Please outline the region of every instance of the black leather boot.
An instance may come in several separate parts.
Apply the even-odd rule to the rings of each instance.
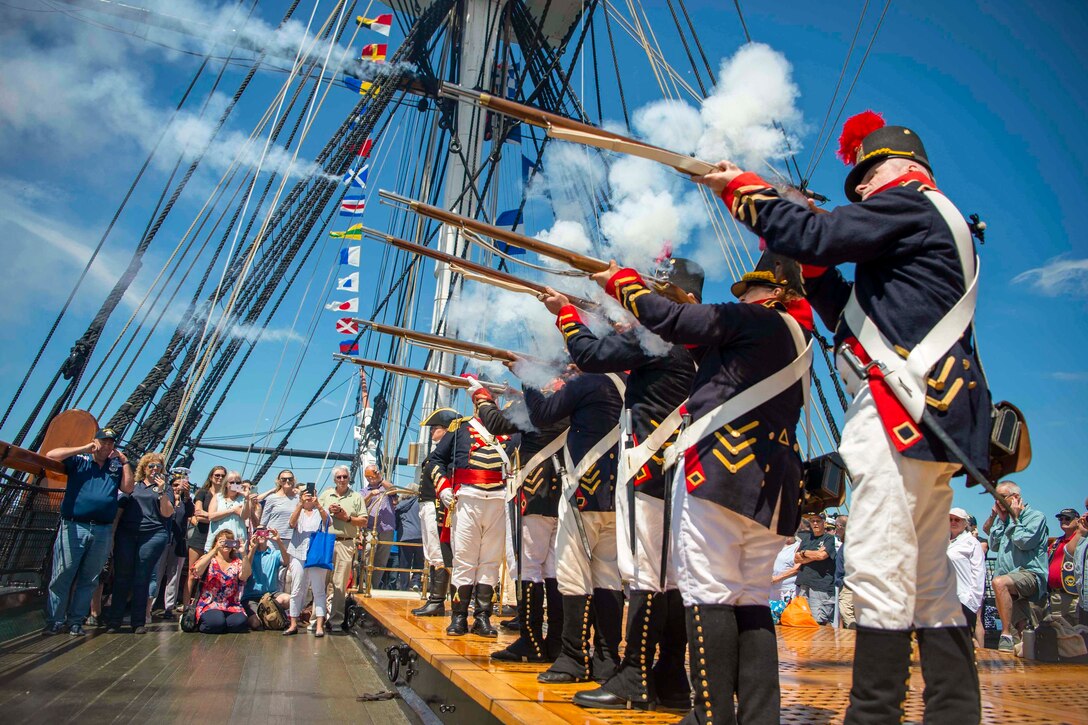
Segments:
[[[518,639],[505,649],[492,653],[490,658],[494,661],[521,662],[547,662],[544,649],[543,623],[544,619],[544,584],[539,582],[523,581],[519,603],[519,617],[526,623],[520,630]]]
[[[911,632],[907,630],[883,630],[857,626],[852,685],[850,693],[850,703],[844,718],[844,725],[879,725],[902,722],[904,715],[904,703],[908,690],[911,649]]]
[[[622,590],[594,589],[593,599],[594,647],[592,665],[592,676],[595,681],[602,683],[608,680],[617,672],[620,662],[623,625],[623,611],[624,603]]]
[[[556,578],[545,578],[544,587],[547,610],[547,631],[545,639],[545,655],[548,661],[554,662],[560,656],[562,647],[563,613],[563,597],[558,588],[558,584]]]
[[[691,709],[691,688],[688,680],[686,663],[687,637],[684,604],[679,590],[673,589],[664,594],[665,611],[661,637],[658,644],[659,652],[657,660],[652,669],[650,678],[656,691],[657,706],[665,709],[686,711]]]
[[[428,585],[428,597],[426,603],[422,606],[411,611],[413,615],[421,617],[445,616],[445,603],[450,577],[450,570],[444,567],[432,567]]]
[[[589,650],[592,597],[587,595],[562,595],[563,620],[561,653],[549,669],[538,676],[538,681],[546,683],[564,683],[589,682],[592,678],[591,656]]]
[[[738,642],[738,633],[734,607],[730,605],[710,605],[699,604],[686,608],[686,617],[692,682],[695,690],[694,708],[682,722],[689,723],[724,725],[735,725],[734,694],[736,688],[738,664],[737,656]]]
[[[599,688],[576,693],[572,701],[581,707],[611,709],[654,709],[656,702],[654,684],[651,673],[655,651],[661,636],[666,614],[666,604],[664,594],[641,590],[631,590],[629,599],[624,656],[615,674]]]
[[[974,642],[968,629],[964,627],[917,629],[922,672],[925,683],[923,697],[925,705],[924,723],[935,725],[951,723],[958,725],[974,725],[980,722],[981,714],[978,673],[975,661]]]
[[[776,635],[770,608],[766,606],[735,606],[735,613],[738,635],[737,661],[743,664],[737,669],[737,720],[746,725],[777,725],[780,721],[780,691]]]
[[[498,631],[491,625],[490,618],[492,610],[492,598],[494,594],[494,586],[477,583],[476,588],[476,600],[474,618],[471,633],[480,636],[494,638],[498,636]]]
[[[468,629],[467,618],[469,601],[472,595],[473,585],[461,585],[455,590],[451,606],[452,612],[450,625],[447,627],[446,634],[453,636],[462,636],[468,633]]]

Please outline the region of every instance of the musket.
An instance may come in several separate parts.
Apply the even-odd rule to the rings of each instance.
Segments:
[[[534,252],[544,257],[558,261],[587,274],[594,274],[608,270],[611,264],[600,259],[574,252],[568,249],[525,235],[479,221],[397,194],[382,190],[378,194],[384,199],[405,205],[409,211],[445,224]],[[687,294],[666,280],[662,279],[655,273],[643,274],[655,291],[681,303],[690,302]],[[470,233],[466,238],[473,239]]]
[[[403,338],[409,342],[439,351],[452,353],[485,361],[514,362],[519,359],[539,359],[526,354],[513,352],[479,343],[466,341],[381,323],[361,318],[352,318],[363,328],[369,328],[376,332]]]
[[[364,227],[361,232],[369,237],[386,243],[396,248],[445,263],[463,276],[515,292],[532,295],[538,297],[546,293],[546,286],[465,259],[423,246],[371,229]],[[562,293],[573,305],[587,311],[593,311],[599,307],[598,303],[570,294]]]
[[[543,129],[549,137],[647,159],[669,166],[678,171],[688,175],[703,175],[718,169],[715,165],[689,156],[671,151],[555,114],[485,93],[463,88],[454,84],[443,83],[438,92],[439,96],[468,102]]]
[[[413,368],[379,361],[339,354],[333,354],[333,359],[346,361],[362,366],[371,367],[406,376],[432,382],[452,388],[467,389],[471,384],[469,380],[456,376]],[[493,393],[504,393],[507,389],[507,385],[483,381],[478,382]]]

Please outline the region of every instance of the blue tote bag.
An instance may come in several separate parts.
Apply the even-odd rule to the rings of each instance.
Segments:
[[[311,533],[306,559],[304,564],[304,568],[316,567],[332,571],[336,536],[328,531],[328,520],[324,519],[320,529]]]

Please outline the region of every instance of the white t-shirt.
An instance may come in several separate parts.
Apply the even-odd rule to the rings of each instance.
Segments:
[[[795,565],[794,557],[800,545],[800,541],[796,540],[791,543],[785,544],[777,556],[773,567],[772,576],[776,576],[791,568]],[[796,591],[796,574],[777,583],[771,591],[775,599],[783,600],[793,597]]]
[[[317,531],[321,528],[321,514],[316,508],[309,511],[304,510],[300,512],[296,527],[294,528],[288,549],[289,554],[301,562],[305,562],[308,550],[311,533]]]
[[[963,606],[972,612],[979,612],[984,596],[986,571],[985,558],[980,542],[970,533],[965,531],[949,541],[947,553],[956,574],[957,586],[957,595]]]

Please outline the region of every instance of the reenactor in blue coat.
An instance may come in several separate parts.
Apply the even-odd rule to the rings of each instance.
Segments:
[[[732,289],[741,303],[719,304],[684,304],[655,293],[635,270],[612,268],[593,277],[649,330],[671,343],[688,347],[697,365],[686,406],[691,421],[665,454],[667,466],[676,458],[672,527],[676,576],[686,610],[689,658],[696,705],[683,721],[687,723],[734,722],[734,709],[743,723],[779,723],[780,701],[776,639],[769,605],[773,563],[786,537],[798,526],[802,467],[796,435],[810,363],[811,312],[798,290],[799,275],[787,261],[766,259],[766,267],[745,275]]]
[[[626,387],[624,420],[632,427],[621,435],[620,479],[617,486],[616,517],[618,559],[621,577],[629,585],[625,651],[618,672],[598,689],[578,692],[572,700],[583,707],[618,709],[652,709],[657,706],[689,710],[691,689],[685,671],[686,636],[684,606],[674,576],[662,577],[666,475],[661,452],[674,441],[696,366],[690,352],[682,345],[668,345],[637,325],[602,337],[595,335],[566,297],[549,289],[543,303],[557,318],[557,325],[563,334],[572,360],[581,370],[592,373],[629,372]],[[703,270],[688,260],[672,258],[660,267],[668,280],[694,301],[702,296]],[[652,445],[630,471],[624,462],[643,445]],[[647,440],[661,424],[671,428],[671,434],[660,440]]]
[[[835,332],[838,366],[853,400],[847,413],[839,451],[850,472],[853,493],[845,557],[845,585],[854,592],[857,629],[853,684],[846,723],[900,721],[907,689],[912,630],[917,634],[925,683],[926,720],[963,723],[980,721],[980,703],[972,641],[956,596],[956,580],[947,557],[947,513],[953,500],[949,482],[963,464],[932,431],[937,425],[980,470],[988,471],[991,400],[974,342],[972,326],[978,267],[969,226],[936,185],[923,144],[911,129],[887,125],[872,111],[851,118],[844,127],[839,153],[850,169],[844,193],[853,203],[823,214],[789,201],[763,179],[728,162],[718,163],[721,170],[695,179],[718,192],[735,217],[764,239],[767,249],[793,258],[804,265],[805,285],[814,308]],[[847,282],[836,266],[855,263],[854,282]]]
[[[518,571],[516,557],[521,556],[518,603],[519,638],[509,646],[490,655],[493,661],[526,662],[553,662],[558,655],[562,620],[562,602],[556,579],[555,544],[561,483],[554,459],[561,454],[562,438],[570,424],[566,419],[538,430],[525,425],[528,430],[519,427],[514,421],[528,422],[528,413],[522,400],[516,400],[501,411],[491,398],[481,398],[477,404],[477,416],[492,433],[509,435],[516,441],[519,477],[515,502],[520,512],[520,551],[514,552],[515,562],[510,567],[512,575]],[[545,600],[547,605],[548,636],[544,637]],[[513,407],[521,408],[520,415],[511,415]]]
[[[443,475],[440,465],[433,459],[433,448],[420,465],[419,509],[424,557],[429,569],[427,602],[411,612],[416,616],[445,616],[444,603],[449,587],[452,564],[452,550],[447,542],[441,542],[441,529],[446,517],[446,510],[437,496],[436,485]],[[458,412],[450,408],[438,408],[424,419],[421,427],[429,428],[432,444],[436,444],[448,435],[450,426],[461,418]]]
[[[453,557],[451,584],[454,588],[451,619],[447,634],[458,636],[468,633],[467,617],[470,598],[475,597],[474,621],[471,633],[486,637],[497,637],[497,631],[490,622],[494,589],[499,577],[505,541],[505,476],[509,469],[510,456],[508,436],[491,434],[477,417],[471,415],[456,422],[456,428],[442,438],[434,450],[433,459],[439,465],[442,475],[435,488],[442,503],[453,510],[450,534]],[[491,395],[485,388],[478,387],[475,394]]]
[[[581,373],[567,379],[558,389],[548,395],[528,385],[524,391],[531,422],[538,428],[570,419],[561,475],[565,486],[559,502],[559,519],[556,544],[556,575],[562,598],[563,624],[560,655],[548,670],[537,677],[541,682],[566,683],[608,679],[616,670],[622,636],[622,590],[617,563],[614,498],[617,460],[618,425],[622,403],[623,377]]]

